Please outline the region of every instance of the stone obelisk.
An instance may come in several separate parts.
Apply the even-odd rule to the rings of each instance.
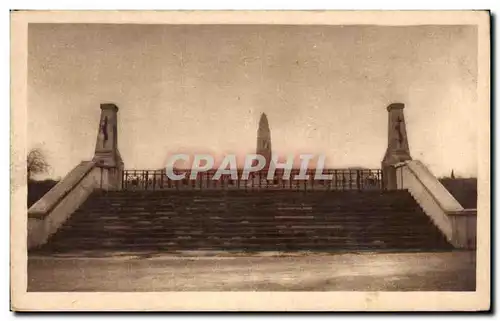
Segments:
[[[261,155],[265,158],[266,162],[264,169],[268,169],[272,159],[271,138],[271,134],[267,117],[265,113],[262,113],[260,118],[259,125],[257,133],[257,143],[256,154]]]
[[[388,146],[382,163],[383,179],[384,187],[388,189],[397,189],[396,172],[394,165],[404,161],[411,160],[405,121],[403,110],[405,105],[401,103],[394,103],[387,106],[388,116]]]

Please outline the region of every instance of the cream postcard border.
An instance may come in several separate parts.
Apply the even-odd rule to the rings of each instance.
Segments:
[[[349,311],[355,310],[364,311],[402,311],[484,310],[490,307],[490,19],[489,11],[13,11],[11,15],[11,233],[11,308],[17,311],[82,311],[86,310],[119,311]],[[27,292],[27,254],[26,247],[27,219],[26,196],[27,191],[25,166],[27,126],[27,32],[29,23],[79,23],[162,24],[258,24],[361,25],[456,25],[469,24],[478,26],[478,94],[477,113],[479,118],[478,137],[478,156],[477,283],[476,292],[155,292],[133,293],[115,292],[111,293],[55,292],[43,293]]]

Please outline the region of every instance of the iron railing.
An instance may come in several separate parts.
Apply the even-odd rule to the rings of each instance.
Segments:
[[[233,177],[229,174],[224,174],[214,180],[215,170],[197,173],[196,179],[190,180],[191,170],[174,170],[174,174],[185,174],[185,178],[181,180],[172,180],[166,174],[165,170],[124,170],[122,180],[122,189],[127,190],[185,190],[240,189],[250,190],[261,189],[284,189],[307,190],[356,190],[383,189],[382,171],[379,169],[325,169],[321,172],[325,175],[332,175],[332,179],[318,180],[314,180],[316,170],[309,170],[304,174],[309,175],[309,179],[294,179],[299,173],[301,169],[292,169],[290,179],[284,179],[283,170],[276,170],[272,180],[267,178],[268,172],[264,170],[249,173],[248,179],[241,179],[242,175],[242,170],[237,170],[237,178]]]

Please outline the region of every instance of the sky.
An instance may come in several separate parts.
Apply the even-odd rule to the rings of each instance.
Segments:
[[[255,153],[259,117],[265,111],[270,124],[273,153],[280,155],[307,153],[326,155],[326,167],[341,168],[356,166],[379,168],[387,146],[387,106],[394,102],[403,102],[411,156],[422,161],[437,176],[449,175],[452,169],[457,176],[469,177],[477,175],[477,29],[473,26],[381,26],[228,25],[29,24],[28,36],[28,148],[42,148],[51,167],[47,177],[63,177],[81,161],[93,158],[98,129],[101,103],[114,103],[119,107],[118,136],[119,149],[127,169],[163,169],[168,156],[175,153],[210,153],[217,158],[227,154]]]

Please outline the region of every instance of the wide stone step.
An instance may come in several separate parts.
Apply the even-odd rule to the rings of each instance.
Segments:
[[[269,224],[274,224],[315,221],[320,224],[331,222],[332,223],[358,223],[364,225],[391,224],[427,224],[431,222],[428,218],[408,215],[403,215],[394,217],[388,216],[379,216],[375,217],[367,216],[339,216],[325,216],[321,217],[315,216],[312,218],[308,215],[294,217],[281,215],[277,217],[255,216],[220,216],[190,217],[176,216],[142,217],[115,218],[107,217],[102,217],[93,219],[88,217],[70,220],[66,223],[69,225],[79,225],[83,226],[90,225],[99,225],[106,226],[121,225],[130,226],[147,224],[152,225],[158,224],[167,227],[175,225],[223,224],[237,225],[244,224],[254,224],[258,223]]]
[[[137,219],[151,219],[169,217],[183,219],[218,218],[253,218],[266,219],[280,217],[304,217],[313,216],[318,219],[327,218],[336,218],[341,219],[345,218],[364,219],[370,219],[377,220],[377,218],[392,218],[396,219],[400,217],[411,217],[418,218],[422,216],[418,211],[382,211],[336,212],[303,211],[305,212],[282,211],[277,211],[267,212],[258,210],[242,212],[234,211],[230,212],[216,211],[209,211],[197,213],[173,212],[132,212],[128,213],[104,212],[92,212],[79,215],[72,215],[72,218],[85,219],[118,219],[122,220]]]
[[[357,242],[337,244],[313,242],[304,243],[295,244],[284,243],[262,244],[258,243],[252,244],[241,244],[231,243],[210,245],[201,243],[197,244],[192,244],[188,246],[183,244],[172,244],[168,243],[162,244],[155,243],[147,244],[129,244],[113,245],[97,244],[92,246],[84,244],[75,244],[71,246],[56,246],[48,247],[43,250],[55,253],[59,253],[79,251],[90,251],[95,250],[100,251],[104,250],[113,251],[151,251],[155,252],[170,251],[205,250],[224,251],[228,250],[243,251],[288,251],[292,250],[311,251],[355,251],[398,250],[416,250],[420,251],[425,250],[431,251],[442,250],[448,250],[451,248],[447,245],[441,245],[422,243],[401,243],[392,245],[380,243],[363,243]]]
[[[183,227],[172,229],[137,229],[135,230],[126,228],[120,229],[103,229],[99,230],[77,229],[66,229],[58,232],[52,239],[59,239],[87,238],[92,239],[117,237],[118,238],[167,238],[171,237],[188,236],[205,238],[214,236],[219,237],[252,237],[258,235],[299,237],[334,236],[380,236],[395,237],[393,236],[431,238],[435,237],[444,238],[442,234],[434,229],[416,228],[392,228],[388,229],[376,228],[362,230],[347,226],[335,225],[325,225],[320,228],[317,226],[299,226],[275,227],[260,227],[232,229],[217,228]]]
[[[296,210],[281,210],[277,209],[273,210],[257,209],[252,209],[248,208],[245,210],[220,210],[208,209],[196,211],[188,211],[162,210],[158,209],[149,211],[145,210],[124,211],[104,210],[98,211],[94,210],[86,212],[80,212],[74,213],[73,217],[84,218],[99,218],[110,217],[124,219],[135,217],[143,217],[148,218],[168,216],[171,217],[190,217],[194,218],[218,216],[223,217],[265,217],[288,216],[308,216],[312,215],[316,217],[327,217],[331,216],[340,217],[395,217],[405,215],[417,217],[422,215],[418,209],[384,209],[334,210],[318,209]]]
[[[270,200],[274,200],[282,202],[291,201],[308,201],[313,200],[320,201],[324,200],[336,202],[337,201],[351,201],[355,202],[359,200],[392,201],[398,202],[401,201],[412,201],[412,195],[404,195],[398,196],[390,195],[362,194],[341,194],[337,195],[330,193],[315,194],[311,193],[267,194],[251,193],[246,193],[238,195],[230,194],[207,195],[203,193],[189,195],[174,195],[176,194],[144,197],[131,197],[127,196],[121,197],[94,197],[89,201],[98,202],[116,202],[129,201],[140,202],[145,200],[152,201],[162,201],[167,200],[183,202],[189,202],[201,200],[218,200],[222,201],[235,200],[239,200],[243,202],[249,201]]]
[[[249,200],[260,199],[325,199],[336,200],[340,199],[345,200],[373,199],[384,200],[388,200],[411,199],[411,195],[405,194],[398,195],[370,193],[334,193],[330,192],[308,193],[298,193],[294,191],[289,193],[268,193],[252,192],[211,194],[206,192],[197,192],[183,195],[182,193],[173,193],[162,195],[157,195],[153,194],[149,195],[135,195],[135,193],[132,195],[106,196],[95,197],[93,200],[142,200],[146,199],[153,200],[171,199],[186,200],[190,201],[194,199],[220,199],[218,200],[235,199]]]
[[[301,215],[292,215],[284,213],[274,213],[266,215],[256,215],[255,213],[243,215],[216,213],[208,213],[204,215],[180,215],[176,214],[164,215],[130,215],[122,216],[109,214],[100,216],[92,216],[88,215],[76,217],[76,216],[71,217],[68,223],[73,223],[84,224],[90,222],[94,222],[98,224],[113,224],[117,222],[129,223],[140,222],[154,222],[158,223],[165,222],[192,223],[200,222],[207,223],[212,222],[216,223],[221,222],[235,223],[242,222],[273,222],[315,220],[319,222],[327,221],[350,222],[365,222],[370,224],[380,222],[384,223],[413,222],[418,222],[426,224],[431,221],[428,217],[415,214],[416,213],[403,213],[398,212],[394,213],[386,213],[382,214],[370,213],[365,213],[358,215],[338,215],[329,213],[320,215],[316,213],[305,213]]]
[[[183,201],[178,199],[166,200],[144,200],[140,201],[132,200],[108,202],[110,201],[89,202],[84,205],[87,206],[120,206],[124,207],[131,206],[147,206],[151,205],[158,206],[187,206],[185,205],[202,206],[233,205],[237,206],[242,205],[277,206],[300,205],[320,205],[343,206],[349,204],[352,206],[369,206],[370,204],[376,204],[376,206],[383,206],[392,205],[401,206],[414,205],[414,203],[409,200],[401,200],[397,201],[393,200],[346,200],[311,199],[303,200],[297,200],[286,198],[281,199],[272,198],[268,199],[254,199],[256,200],[240,199],[212,200],[187,200]]]
[[[172,245],[181,246],[188,248],[203,246],[230,245],[236,246],[249,245],[262,245],[285,244],[293,245],[314,244],[328,244],[334,247],[338,247],[348,244],[370,244],[380,246],[398,247],[419,244],[423,246],[435,246],[439,247],[448,246],[445,240],[433,239],[422,240],[422,238],[408,237],[403,240],[398,238],[368,237],[349,238],[345,237],[324,237],[312,238],[280,237],[282,238],[261,236],[253,238],[234,238],[230,237],[196,238],[192,237],[163,239],[87,239],[74,240],[74,238],[71,243],[54,241],[50,246],[61,247],[74,247],[78,245],[91,248],[93,247],[98,248],[102,246],[141,246],[145,247],[158,245],[167,247]]]
[[[162,240],[146,239],[125,239],[110,238],[105,240],[81,238],[76,242],[70,244],[61,242],[55,242],[51,245],[65,246],[67,245],[74,246],[78,244],[89,246],[103,246],[122,245],[130,246],[139,245],[143,246],[154,245],[186,245],[184,246],[217,244],[232,245],[275,244],[312,244],[323,243],[335,246],[343,244],[361,244],[394,245],[423,244],[429,245],[438,243],[437,240],[425,239],[407,236],[401,238],[377,237],[348,237],[332,236],[328,237],[324,236],[314,238],[280,237],[274,237],[262,236],[253,238],[233,237],[217,237],[207,238],[185,237],[166,239]]]
[[[199,229],[195,227],[164,230],[154,229],[144,230],[132,230],[127,228],[121,229],[104,229],[100,230],[68,229],[61,231],[53,238],[76,238],[80,237],[95,238],[121,237],[158,238],[185,235],[200,237],[221,236],[232,236],[236,237],[241,236],[270,235],[289,235],[293,236],[306,235],[312,236],[333,235],[371,235],[392,236],[396,235],[401,237],[410,236],[429,237],[442,235],[432,230],[423,228],[413,229],[409,228],[391,229],[386,229],[378,228],[362,230],[357,230],[350,227],[338,225],[326,225],[321,227],[315,226],[304,226],[296,225],[280,229],[276,228],[263,227],[252,229],[230,229]]]
[[[312,212],[310,213],[217,213],[191,214],[184,213],[156,214],[134,214],[124,215],[112,213],[90,215],[90,214],[78,216],[73,215],[68,222],[76,222],[80,223],[91,222],[99,222],[100,224],[118,222],[134,222],[139,221],[158,222],[165,221],[188,222],[208,222],[212,221],[216,222],[221,221],[232,222],[255,221],[261,221],[265,222],[274,221],[294,220],[299,221],[313,219],[319,221],[350,221],[379,222],[396,222],[400,221],[429,222],[429,218],[425,216],[423,217],[417,213],[394,212],[392,213],[386,212],[382,214],[370,212],[354,214],[338,213],[319,213]]]
[[[314,206],[319,207],[323,206],[336,207],[365,207],[369,206],[378,207],[382,207],[391,206],[395,207],[414,206],[415,204],[409,200],[396,202],[392,200],[383,201],[379,200],[355,200],[351,201],[341,200],[336,201],[328,200],[319,200],[309,199],[306,201],[292,200],[286,198],[282,200],[274,199],[262,200],[264,199],[248,200],[231,199],[224,201],[220,201],[210,200],[212,201],[192,200],[183,202],[177,199],[171,200],[164,200],[158,201],[152,200],[136,201],[132,200],[125,202],[93,202],[85,204],[85,208],[94,207],[111,207],[122,208],[139,206],[137,207],[183,207],[187,206],[198,207],[207,207],[230,206],[239,207],[243,206],[262,207],[274,207],[305,206]]]
[[[194,195],[200,195],[218,197],[225,196],[250,195],[328,195],[334,197],[359,196],[379,196],[383,197],[408,196],[408,192],[405,190],[362,190],[352,190],[312,191],[287,190],[255,190],[251,191],[239,190],[206,190],[202,191],[198,190],[194,191],[159,191],[109,191],[95,192],[94,195],[100,197],[112,198],[115,197],[129,197],[134,198],[174,196],[181,197],[185,196],[190,197]]]
[[[69,230],[75,230],[95,232],[104,231],[124,230],[133,232],[134,231],[145,233],[149,231],[188,230],[198,229],[211,230],[226,230],[235,231],[255,229],[310,229],[314,230],[331,229],[340,229],[340,225],[344,229],[348,229],[352,230],[357,226],[361,225],[361,223],[356,224],[352,222],[320,222],[316,223],[295,221],[296,222],[290,222],[268,223],[262,222],[234,223],[226,223],[222,222],[218,223],[202,224],[177,224],[159,225],[148,222],[141,224],[124,224],[102,225],[93,223],[89,223],[85,225],[68,225],[60,229],[60,231]],[[421,225],[409,225],[402,222],[400,223],[394,223],[389,226],[377,225],[368,225],[364,224],[364,230],[413,230]]]

